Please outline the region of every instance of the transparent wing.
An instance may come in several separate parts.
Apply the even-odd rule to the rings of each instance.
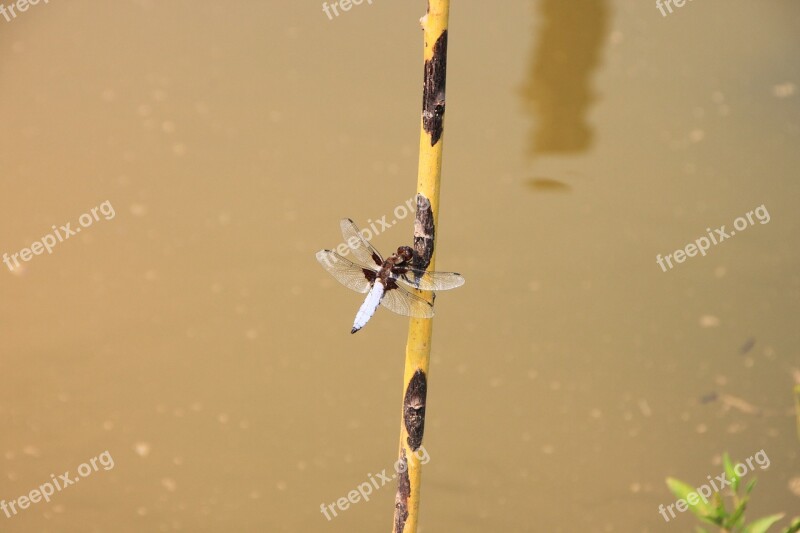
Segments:
[[[397,280],[415,288],[423,290],[438,291],[446,290],[456,288],[461,286],[465,283],[465,279],[458,273],[452,272],[424,272],[411,268],[406,273],[397,277]]]
[[[323,250],[316,253],[316,258],[321,265],[334,277],[342,284],[352,290],[362,293],[368,292],[371,286],[371,281],[375,279],[376,274],[373,270],[356,264],[343,257],[334,251],[328,250]]]
[[[395,285],[392,289],[387,289],[380,304],[395,313],[406,316],[418,318],[430,318],[434,316],[433,306],[425,300],[406,290],[402,286]]]
[[[358,228],[351,219],[346,218],[340,221],[341,230],[345,242],[352,252],[357,260],[367,265],[376,265],[381,266],[383,263],[383,258],[378,251],[363,238]]]

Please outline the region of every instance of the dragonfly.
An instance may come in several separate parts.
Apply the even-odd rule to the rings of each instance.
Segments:
[[[430,272],[415,267],[413,263],[414,256],[413,249],[408,246],[400,246],[392,255],[385,259],[362,235],[359,229],[351,219],[342,219],[340,225],[344,241],[357,262],[351,261],[333,250],[321,250],[315,255],[318,262],[341,284],[354,291],[368,294],[356,315],[351,332],[353,334],[362,329],[374,314],[378,307],[382,306],[397,314],[419,318],[432,318],[434,314],[433,304],[414,293],[410,290],[441,291],[455,288],[464,284],[466,280],[457,272]]]

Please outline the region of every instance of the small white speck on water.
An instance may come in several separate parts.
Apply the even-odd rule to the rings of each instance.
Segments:
[[[719,318],[715,316],[711,315],[702,315],[699,319],[699,323],[701,327],[706,328],[718,327],[721,322]]]
[[[778,98],[786,98],[793,95],[796,91],[796,85],[790,82],[786,82],[773,86],[773,95]]]
[[[150,455],[151,449],[151,445],[148,443],[143,441],[139,441],[133,444],[133,448],[134,452],[139,456],[145,458]]]
[[[651,417],[652,412],[648,403],[645,399],[641,399],[638,403],[639,408],[643,416],[647,417]]]
[[[788,484],[789,491],[800,498],[800,476],[794,478],[789,479]]]
[[[138,203],[134,203],[129,206],[129,210],[132,215],[138,217],[142,217],[146,215],[148,210],[146,206],[142,204]]]
[[[26,445],[22,450],[24,455],[30,456],[35,458],[39,458],[41,456],[41,452],[40,451],[36,446],[32,445]]]
[[[705,132],[701,129],[695,129],[690,132],[689,137],[689,138],[692,142],[697,143],[701,141],[705,138]]]
[[[735,422],[730,424],[727,428],[727,432],[731,434],[735,434],[743,432],[747,427],[746,425],[740,422]]]
[[[161,480],[161,484],[167,491],[171,492],[175,492],[177,489],[177,483],[174,479],[167,477],[166,477]]]

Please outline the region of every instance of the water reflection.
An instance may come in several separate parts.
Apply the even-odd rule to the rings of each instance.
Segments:
[[[587,150],[591,145],[593,133],[586,120],[588,109],[596,97],[590,86],[592,74],[600,62],[602,48],[608,28],[609,11],[608,0],[582,0],[579,8],[572,3],[561,0],[538,0],[538,7],[542,21],[534,30],[538,36],[534,46],[528,80],[522,91],[526,107],[532,116],[534,127],[531,133],[530,150],[531,155],[579,152]]]

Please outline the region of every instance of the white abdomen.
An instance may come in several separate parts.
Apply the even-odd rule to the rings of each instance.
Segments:
[[[375,312],[384,294],[384,287],[380,280],[375,280],[375,281],[364,302],[357,313],[351,333],[354,333],[361,329],[369,320]]]

